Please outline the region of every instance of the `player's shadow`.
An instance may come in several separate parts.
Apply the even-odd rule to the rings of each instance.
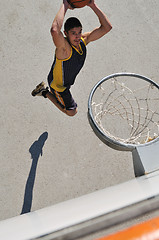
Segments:
[[[38,162],[40,155],[42,156],[43,152],[42,150],[46,140],[47,140],[48,136],[48,134],[49,133],[45,132],[39,137],[39,139],[33,143],[29,149],[29,151],[31,155],[32,163],[28,178],[27,180],[25,189],[24,200],[22,209],[21,214],[27,213],[31,211],[32,202],[33,192],[34,184],[36,175],[36,171]]]

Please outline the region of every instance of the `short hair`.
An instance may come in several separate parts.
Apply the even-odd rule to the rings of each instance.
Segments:
[[[67,32],[71,29],[75,27],[82,27],[82,25],[80,21],[78,21],[80,20],[75,17],[71,17],[67,19],[64,25],[64,30]]]

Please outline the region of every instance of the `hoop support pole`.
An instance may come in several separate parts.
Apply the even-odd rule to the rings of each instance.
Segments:
[[[137,177],[159,170],[159,138],[155,140],[157,141],[152,141],[152,142],[147,144],[136,146],[134,150],[132,152],[134,168],[135,176]]]

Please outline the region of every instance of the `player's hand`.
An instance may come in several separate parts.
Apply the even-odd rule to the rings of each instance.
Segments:
[[[75,8],[72,8],[70,4],[69,4],[67,0],[63,0],[63,3],[67,9],[69,9],[73,10]]]
[[[86,5],[90,7],[94,6],[95,2],[95,0],[90,0],[90,2]]]

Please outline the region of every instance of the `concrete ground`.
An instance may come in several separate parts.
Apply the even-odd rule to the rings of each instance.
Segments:
[[[102,143],[94,134],[87,120],[87,104],[89,93],[97,81],[110,74],[117,72],[134,72],[148,77],[159,83],[158,75],[159,59],[158,55],[159,49],[159,17],[158,13],[159,1],[155,0],[128,0],[118,1],[96,0],[97,4],[107,15],[112,24],[113,30],[101,39],[88,45],[88,55],[84,67],[78,76],[72,90],[73,95],[78,104],[78,114],[72,118],[67,117],[52,105],[49,100],[37,97],[33,98],[30,93],[39,82],[46,79],[52,63],[55,49],[50,33],[50,27],[62,1],[50,1],[46,0],[32,1],[8,0],[4,1],[0,0],[0,64],[1,88],[0,101],[1,105],[0,112],[0,150],[1,154],[0,163],[0,220],[5,219],[42,208],[104,188],[134,178],[133,166],[131,153],[115,151]],[[83,24],[83,32],[88,31],[99,25],[97,18],[89,7],[68,11],[66,17],[75,16],[79,18]]]

